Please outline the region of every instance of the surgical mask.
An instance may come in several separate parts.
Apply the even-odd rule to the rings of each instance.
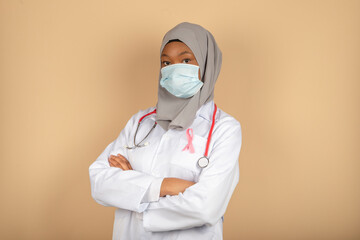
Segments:
[[[173,95],[180,98],[188,98],[193,96],[199,91],[203,84],[203,82],[199,80],[198,76],[199,66],[191,64],[187,64],[179,63],[168,66],[161,68],[161,73],[162,77],[160,81],[160,85]]]

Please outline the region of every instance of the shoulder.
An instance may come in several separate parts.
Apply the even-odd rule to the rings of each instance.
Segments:
[[[216,119],[213,131],[214,140],[214,144],[215,142],[217,143],[221,142],[229,144],[229,142],[231,142],[241,144],[242,140],[242,131],[240,122],[232,116],[224,111],[220,109],[218,109],[217,113],[218,117]]]
[[[231,147],[234,151],[234,149],[238,149],[241,147],[242,143],[242,131],[240,122],[232,116],[224,111],[220,109],[218,109],[217,113],[218,117],[216,119],[213,131],[213,136],[214,138],[213,145],[215,148],[220,147],[221,149],[225,149],[229,147]]]
[[[224,128],[229,129],[227,128],[236,129],[240,129],[241,131],[241,125],[239,121],[229,114],[222,110],[223,109],[218,108],[217,113],[218,116],[217,116],[215,124],[218,128]]]
[[[135,114],[134,113],[130,119],[130,121],[138,122],[140,119],[142,117],[154,111],[155,109],[155,107],[149,107],[145,109],[142,109],[138,110]]]

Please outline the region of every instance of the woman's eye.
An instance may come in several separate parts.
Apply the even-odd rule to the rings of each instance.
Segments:
[[[187,63],[192,60],[189,59],[184,59],[183,62],[185,63]]]
[[[166,66],[170,64],[171,63],[167,61],[163,61],[163,64]]]

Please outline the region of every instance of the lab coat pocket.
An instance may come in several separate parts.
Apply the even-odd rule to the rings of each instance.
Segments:
[[[199,135],[194,134],[192,140],[192,145],[195,152],[191,152],[191,150],[185,146],[189,146],[189,143],[186,137],[187,136],[180,138],[179,143],[176,150],[176,154],[174,154],[170,162],[171,168],[175,171],[177,171],[180,178],[191,181],[197,182],[201,169],[198,165],[198,159],[204,156],[206,145],[207,140]]]

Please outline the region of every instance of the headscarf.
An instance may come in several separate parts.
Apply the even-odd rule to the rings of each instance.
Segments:
[[[201,78],[203,82],[203,86],[193,97],[187,98],[179,98],[173,95],[160,85],[161,71],[159,75],[158,97],[156,120],[161,127],[166,130],[170,129],[183,130],[187,129],[192,123],[196,117],[196,113],[201,106],[214,99],[214,91],[215,83],[220,72],[222,60],[222,55],[221,51],[218,47],[212,34],[201,26],[187,22],[184,22],[177,25],[166,33],[163,39],[160,51],[160,56],[168,40],[178,39],[188,46],[192,50],[199,65]]]

